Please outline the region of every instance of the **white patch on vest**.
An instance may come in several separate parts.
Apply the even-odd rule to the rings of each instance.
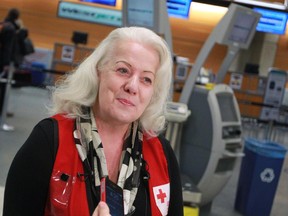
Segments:
[[[124,213],[125,215],[128,214],[129,207],[130,195],[130,191],[124,189],[123,192],[124,206]]]
[[[154,187],[153,188],[153,192],[156,203],[157,206],[163,216],[168,214],[168,210],[170,198],[170,183],[168,183],[166,184]]]

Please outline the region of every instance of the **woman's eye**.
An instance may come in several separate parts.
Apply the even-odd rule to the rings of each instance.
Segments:
[[[152,80],[148,77],[144,77],[143,79],[144,83],[148,84],[152,84]]]
[[[129,72],[126,68],[120,68],[116,70],[118,71],[118,72],[122,74],[125,74]]]

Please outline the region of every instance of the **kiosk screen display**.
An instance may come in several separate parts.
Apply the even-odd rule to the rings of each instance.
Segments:
[[[233,122],[238,121],[238,120],[237,116],[233,99],[233,95],[229,93],[220,93],[216,95],[220,111],[221,115],[221,118],[223,122]]]
[[[242,43],[246,44],[251,32],[251,30],[256,21],[256,17],[252,15],[247,14],[243,12],[239,12],[236,17],[231,30],[228,40],[235,42]]]
[[[155,21],[154,16],[154,0],[144,0],[146,1],[140,0],[127,0],[127,7],[128,15],[127,13],[128,21],[128,26],[140,26],[150,28],[150,29],[154,27],[155,23],[153,22]]]

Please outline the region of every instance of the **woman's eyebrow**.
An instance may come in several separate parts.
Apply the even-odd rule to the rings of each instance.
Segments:
[[[124,60],[120,60],[115,62],[117,63],[115,64],[119,63],[123,63],[129,66],[130,67],[131,67],[133,66]]]
[[[128,61],[123,60],[120,60],[116,61],[116,65],[118,63],[123,63],[127,65],[132,68],[133,68],[132,65],[127,62]],[[143,70],[143,72],[147,72],[152,73],[155,77],[155,72],[148,70]]]

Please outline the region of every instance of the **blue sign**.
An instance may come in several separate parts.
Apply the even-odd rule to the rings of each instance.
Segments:
[[[259,31],[268,33],[279,34],[285,34],[286,29],[287,17],[287,13],[279,11],[268,9],[259,8],[256,7],[255,6],[254,11],[258,12],[262,15],[258,23],[256,30]]]
[[[188,19],[189,17],[190,5],[192,1],[193,0],[167,0],[167,5],[168,15],[171,16],[179,18],[183,18]]]

